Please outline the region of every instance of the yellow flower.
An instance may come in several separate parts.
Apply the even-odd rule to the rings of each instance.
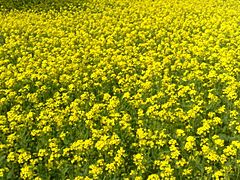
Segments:
[[[192,169],[184,169],[182,174],[185,176],[190,175],[192,171]]]
[[[66,134],[67,133],[61,132],[60,136],[59,136],[61,140],[64,140],[65,136],[66,138]]]
[[[222,113],[225,112],[225,105],[221,106],[218,110],[218,113]]]
[[[103,170],[102,172],[102,168],[95,165],[90,165],[89,168],[90,168],[89,173],[92,174],[95,179],[99,176],[98,175],[102,174]]]
[[[152,174],[148,176],[147,180],[160,180],[160,178],[158,174]]]
[[[212,150],[206,155],[206,159],[207,158],[212,161],[218,161],[219,159],[219,157],[217,153]]]
[[[224,145],[224,140],[220,139],[220,137],[216,135],[215,134],[212,138],[215,144],[221,147],[225,146]]]
[[[45,149],[40,149],[38,153],[38,156],[41,157],[45,156],[47,152],[46,151]]]
[[[185,136],[185,134],[184,130],[180,129],[177,129],[176,132],[177,137]]]
[[[144,179],[140,176],[137,176],[136,178],[135,176],[135,180],[140,180]]]
[[[129,99],[130,98],[130,94],[131,93],[127,92],[125,94],[124,92],[123,98]]]
[[[236,129],[239,134],[240,134],[240,125],[236,126]]]
[[[136,164],[141,163],[143,159],[143,155],[139,153],[135,155],[134,155],[133,159]]]
[[[7,160],[8,162],[15,161],[15,159],[16,157],[14,152],[10,152],[7,157]]]
[[[221,156],[220,154],[220,161],[223,165],[227,160],[228,159],[226,155],[222,154]]]
[[[222,178],[223,176],[224,178],[224,172],[223,174],[222,170],[218,170],[220,171],[216,171],[212,176],[214,178],[218,180]]]
[[[185,160],[187,159],[182,158],[176,162],[176,164],[178,167],[182,167],[187,164],[189,163]]]
[[[27,160],[31,159],[31,155],[30,154],[26,152],[24,152],[20,153],[20,155],[18,157],[18,163],[23,164],[23,163],[29,161]]]
[[[105,169],[109,172],[111,173],[117,170],[116,169],[115,163],[108,163],[110,164],[106,164],[106,168]]]
[[[195,138],[192,136],[188,136],[186,140],[188,141],[185,143],[184,149],[186,149],[188,151],[192,150],[195,145]]]
[[[3,177],[4,175],[5,170],[2,168],[0,170],[0,177]]]
[[[223,151],[226,156],[236,156],[237,154],[237,149],[232,145],[228,145],[230,146],[226,146]]]
[[[21,178],[26,179],[32,179],[34,174],[31,168],[32,167],[26,166],[28,165],[24,165],[21,169],[20,176]]]
[[[209,174],[213,172],[213,171],[212,167],[210,166],[211,167],[206,167],[204,168],[208,175]]]
[[[35,177],[34,180],[41,180],[43,179],[39,177]]]

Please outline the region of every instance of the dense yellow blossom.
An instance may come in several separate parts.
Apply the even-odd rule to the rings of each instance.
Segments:
[[[72,179],[79,180],[102,179],[147,179],[151,180],[166,179],[236,179],[240,177],[240,37],[240,2],[235,0],[101,0],[32,0],[0,1],[0,180],[11,179]]]

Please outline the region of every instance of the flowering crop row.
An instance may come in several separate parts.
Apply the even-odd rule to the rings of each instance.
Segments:
[[[49,9],[45,11],[25,10],[0,11],[0,179],[72,179],[76,180],[87,179],[146,179],[150,180],[165,179],[240,179],[240,173],[240,2],[235,0],[111,0],[92,0],[80,6],[63,6],[59,10]]]

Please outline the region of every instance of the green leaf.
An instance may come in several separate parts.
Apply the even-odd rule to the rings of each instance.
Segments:
[[[5,37],[2,35],[0,35],[0,45],[4,45],[5,43]]]

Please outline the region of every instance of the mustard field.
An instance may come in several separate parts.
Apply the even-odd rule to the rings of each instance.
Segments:
[[[234,0],[90,0],[81,1],[71,0],[75,3],[58,4],[58,8],[49,7],[14,9],[7,9],[1,4],[0,17],[0,180],[7,180],[93,180],[157,180],[162,179],[170,180],[197,179],[201,180],[220,179],[240,179],[240,1]]]

